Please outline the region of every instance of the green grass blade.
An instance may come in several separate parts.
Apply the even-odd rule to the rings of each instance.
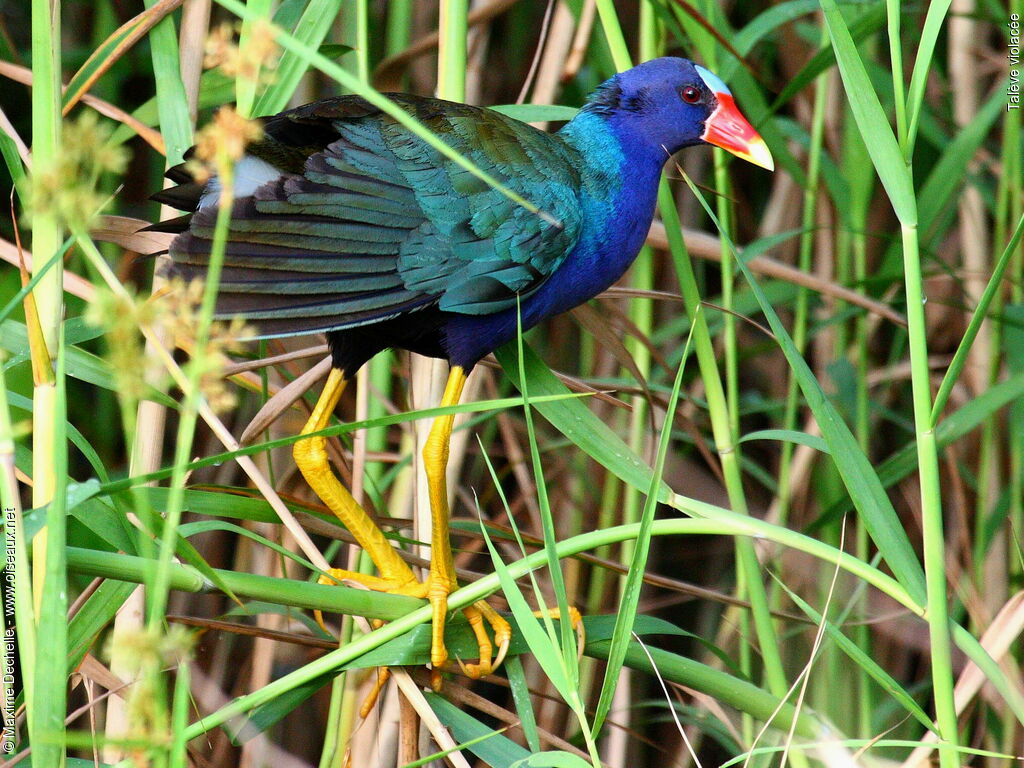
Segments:
[[[825,618],[799,595],[780,581],[782,587],[797,606],[816,624],[824,623],[825,632],[835,645],[882,687],[898,703],[926,729],[933,730],[933,723],[927,714],[908,692],[867,653],[852,640],[844,634],[840,628]]]
[[[560,562],[555,551],[557,537],[544,477],[543,465],[533,423],[533,414],[530,402],[528,383],[523,363],[524,345],[521,325],[516,340],[521,376],[518,385],[523,396],[524,404],[523,408],[532,465],[541,515],[544,550],[548,555],[548,568],[559,616],[563,619],[569,615],[568,609],[569,603]],[[567,688],[563,696],[571,704],[576,702],[577,697],[578,669],[573,635],[567,621],[562,621],[560,625],[562,657],[561,666],[567,676]],[[550,631],[551,619],[545,615],[544,620]],[[539,588],[536,592],[538,599],[543,598]],[[496,486],[498,481],[494,478]]]
[[[137,587],[135,583],[105,579],[80,608],[69,623],[67,645],[67,668],[66,673],[69,677],[78,668],[86,654],[93,650],[99,635],[113,620],[120,608]],[[69,570],[74,571],[74,564],[69,557]]]
[[[175,165],[181,162],[185,151],[192,145],[192,126],[188,111],[188,104],[180,72],[179,51],[174,21],[171,17],[165,17],[149,32],[150,45],[157,96],[160,130],[164,139],[168,165]],[[145,0],[146,8],[152,8],[157,4],[156,0]]]
[[[517,657],[506,658],[504,665],[510,688],[519,718],[519,723],[528,747],[533,752],[540,751],[540,739],[530,694],[528,682],[524,672],[521,660]]]
[[[104,483],[110,481],[109,475],[98,454],[82,433],[70,422],[67,425],[68,440],[79,450],[89,463],[100,481]],[[10,406],[31,413],[32,409],[32,400],[11,391],[8,395]]]
[[[518,631],[523,637],[551,684],[567,703],[578,696],[565,664],[565,655],[559,652],[559,647],[549,631],[545,631],[540,619],[536,617],[493,543],[485,527],[481,526],[481,530],[504,595],[509,603]],[[560,564],[554,551],[554,545],[549,546],[545,543],[544,553],[550,570],[552,559],[555,564],[554,569],[560,573]],[[492,478],[501,493],[493,468],[488,460],[488,467],[492,474]],[[538,491],[543,485],[543,477],[537,477]],[[544,616],[545,623],[550,627],[551,618]],[[535,591],[540,592],[534,582]]]
[[[64,92],[62,102],[65,114],[88,92],[98,79],[112,67],[114,63],[180,3],[173,0],[163,0],[156,3],[124,24],[107,37],[99,47],[95,48],[71,79]]]
[[[181,536],[186,539],[194,535],[214,531],[223,531],[233,533],[241,537],[246,538],[272,550],[285,559],[291,560],[299,564],[305,569],[311,571],[318,570],[313,564],[297,553],[255,532],[237,525],[217,520],[210,520],[182,524],[178,529]],[[188,561],[193,567],[200,568],[195,562]],[[204,560],[202,564],[209,568]]]
[[[926,247],[939,235],[937,224],[950,201],[958,198],[962,187],[960,183],[951,183],[952,179],[968,181],[968,167],[985,140],[1000,115],[1005,113],[1005,89],[1009,84],[1008,80],[995,90],[991,96],[978,110],[973,120],[942,145],[939,159],[932,168],[918,195],[918,206],[920,222]]]
[[[487,765],[496,768],[511,768],[516,762],[530,758],[530,752],[500,734],[437,694],[426,693],[428,702],[441,721],[448,727],[455,741],[471,745],[466,748]]]
[[[767,8],[735,33],[731,40],[736,51],[742,55],[750,53],[756,44],[782,26],[817,10],[818,6],[817,0],[789,0]],[[741,64],[734,57],[720,65],[718,74],[724,81],[728,82]]]
[[[749,433],[741,437],[739,441],[741,443],[759,440],[776,440],[810,447],[822,453],[829,454],[829,447],[826,441],[820,437],[795,430],[787,429],[764,429]]]
[[[240,115],[248,118],[258,116],[252,109],[256,91],[259,83],[263,62],[256,65],[256,72],[240,72],[235,76],[236,109]],[[253,25],[270,21],[272,10],[272,0],[247,0],[247,7],[250,12],[249,16],[243,21],[239,35],[238,50],[243,51],[251,44]]]
[[[936,438],[940,447],[946,447],[977,427],[998,410],[1024,396],[1024,375],[1016,375],[991,387],[942,420],[936,427]],[[915,470],[917,462],[915,443],[910,443],[881,464],[878,470],[879,476],[885,484],[894,484]]]
[[[915,225],[917,221],[916,199],[911,176],[896,138],[876,94],[849,29],[835,0],[820,0],[851,109],[877,172],[898,217],[905,226]]]
[[[0,128],[0,154],[2,154],[9,174],[12,180],[12,186],[16,189],[21,189],[26,178],[26,170],[14,139],[4,130]],[[22,188],[21,194],[25,193]]]
[[[170,757],[167,768],[187,768],[189,763],[187,753],[187,743],[184,738],[185,729],[187,725],[192,701],[190,688],[191,682],[190,669],[188,661],[183,661],[177,666],[172,705],[170,732],[171,736]]]
[[[439,0],[439,48],[437,86],[438,97],[457,101],[464,100],[466,88],[468,12],[469,6],[468,0]]]
[[[492,105],[488,108],[523,122],[570,121],[578,112],[578,108],[559,105],[515,104]]]
[[[835,49],[830,41],[820,49],[786,84],[772,103],[770,108],[773,113],[778,111],[796,95],[805,89],[822,73],[835,63]],[[885,25],[886,17],[884,4],[879,3],[869,8],[850,25],[849,30],[852,40],[858,45],[872,36]]]
[[[252,110],[253,116],[274,115],[284,109],[309,66],[308,62],[291,51],[285,50],[275,70],[275,79],[257,98]],[[296,40],[311,49],[319,50],[341,8],[342,0],[311,0],[306,6],[291,32]]]
[[[796,733],[803,737],[810,738],[822,732],[822,726],[806,713],[798,714],[795,707],[788,703],[780,703],[778,698],[751,683],[699,662],[664,650],[647,646],[647,651],[664,680],[692,687],[710,696],[719,703],[724,703],[765,722],[770,720],[777,729],[786,731],[793,723],[793,718],[797,718]],[[627,650],[625,661],[629,667],[653,674],[652,664],[644,648],[634,641]],[[611,644],[609,640],[588,645],[588,653],[599,659],[607,659]]]
[[[598,735],[611,708],[616,687],[628,647],[633,641],[633,628],[650,550],[651,529],[658,504],[659,489],[662,484],[665,462],[672,436],[675,414],[692,336],[687,341],[666,409],[655,462],[640,521],[638,535],[621,595],[605,673],[592,723],[593,733]]]
[[[15,661],[21,674],[24,700],[28,711],[32,710],[34,699],[34,682],[36,651],[36,629],[32,596],[32,579],[27,556],[29,539],[26,535],[15,467],[16,444],[7,401],[7,387],[4,366],[0,364],[0,502],[4,511],[4,559],[6,574],[9,599],[13,604],[18,646],[18,657]],[[14,695],[4,682],[4,696]],[[0,363],[3,356],[0,352]]]
[[[907,112],[909,120],[907,137],[906,156],[908,160],[911,158],[923,105],[925,90],[937,41],[945,18],[951,4],[951,0],[934,0],[929,3],[924,25],[917,43],[917,53],[907,97]]]
[[[896,512],[871,464],[836,408],[827,397],[804,359],[799,354],[791,337],[754,276],[743,262],[737,258],[737,263],[754,293],[801,390],[818,423],[838,471],[855,506],[865,522],[873,540],[898,580],[917,601],[925,597],[924,576],[919,562]],[[713,221],[717,219],[698,188],[689,178],[685,177],[691,189]]]
[[[32,672],[24,676],[27,726],[36,762],[56,768],[64,764],[63,736],[67,686],[64,668],[67,594],[64,554],[63,496],[67,479],[66,444],[62,434],[66,422],[63,336],[63,262],[57,261],[31,293],[38,313],[35,338],[42,343],[33,350],[33,369],[32,504],[40,507],[52,501],[47,528],[25,544],[30,547],[31,567],[20,570],[20,588],[29,592],[36,623],[22,624],[23,615],[18,616],[18,632],[36,633],[31,642],[22,642],[22,653],[28,652],[23,667],[31,660]],[[33,82],[31,104],[33,175],[40,179],[56,171],[61,146],[62,126],[60,107],[61,77],[61,5],[59,0],[31,0],[31,54]],[[32,247],[37,269],[47,264],[63,242],[63,223],[55,207],[45,200],[31,213]]]
[[[1000,666],[991,656],[972,633],[959,625],[951,623],[951,635],[956,644],[981,671],[987,680],[998,692],[1013,714],[1019,724],[1024,725],[1024,694],[1014,680],[1009,678]]]
[[[67,422],[66,381],[64,374],[64,355],[58,351],[53,415],[52,444],[45,447],[50,453],[56,485],[46,516],[46,555],[44,576],[37,583],[42,584],[42,596],[38,598],[39,614],[37,618],[36,661],[34,680],[36,691],[46,691],[45,695],[36,695],[30,716],[35,720],[33,731],[33,759],[41,765],[62,766],[65,758],[64,739],[64,722],[67,708],[66,663],[68,622],[66,526],[67,444],[65,426]]]
[[[397,595],[385,595],[339,586],[312,584],[306,581],[276,578],[218,569],[219,578],[238,596],[279,604],[391,620],[403,616],[425,604],[423,600]],[[150,576],[154,563],[152,559],[68,546],[68,567],[75,572],[84,575],[142,583]],[[195,567],[172,563],[168,571],[168,584],[171,589],[193,592],[207,592],[214,586]]]
[[[116,391],[116,379],[107,361],[98,356],[74,346],[69,346],[66,350],[66,369],[69,377],[112,391]],[[9,319],[0,323],[0,348],[13,353],[28,352],[28,333],[25,324]],[[168,396],[150,387],[147,391],[147,398],[173,408],[177,404]]]
[[[531,405],[568,439],[620,479],[638,489],[648,489],[652,475],[651,468],[609,427],[581,402],[576,402],[576,406],[563,407],[571,401],[564,399],[558,405],[555,400],[541,401],[540,396],[567,395],[571,393],[525,342],[522,355],[523,371],[520,367],[514,344],[510,342],[497,350],[495,354],[511,381],[516,384],[524,373],[530,383]],[[664,483],[659,489],[659,499],[666,499],[671,491]]]
[[[967,328],[947,369],[933,403],[932,418],[933,424],[938,422],[949,396],[967,361],[967,357],[980,329],[981,325],[988,317],[988,309],[1002,287],[1004,275],[1024,234],[1024,215],[1022,215],[1007,245],[993,269],[992,273],[981,298],[974,310]]]
[[[205,71],[200,77],[198,107],[202,109],[220,106],[231,101],[234,94],[234,80],[228,77],[218,68]],[[131,112],[132,116],[144,124],[152,127],[160,122],[157,97],[153,97]],[[116,145],[123,143],[135,135],[135,131],[128,124],[120,124],[111,135],[111,144]]]
[[[939,448],[943,449],[959,440],[999,410],[1024,398],[1024,374],[1017,374],[993,386],[939,422],[936,428],[936,440]],[[877,466],[878,478],[884,488],[889,488],[917,470],[917,445],[912,440]],[[835,520],[850,510],[850,499],[842,499],[826,510],[814,526],[818,527]]]

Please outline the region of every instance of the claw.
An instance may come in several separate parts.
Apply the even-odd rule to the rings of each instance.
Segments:
[[[573,607],[571,609],[573,625],[576,631],[577,641],[577,660],[582,660],[584,654],[586,639],[586,631],[579,611]]]
[[[318,609],[314,609],[314,617],[317,623],[324,632],[329,635],[331,634],[326,625],[323,618],[323,613]],[[323,585],[339,585],[341,582],[329,575],[325,574],[321,574],[317,583]]]
[[[470,679],[477,680],[492,673],[494,669],[490,660],[484,661],[482,660],[478,663],[465,663],[459,658],[455,658],[462,674]]]
[[[494,634],[494,642],[499,649],[493,660],[489,660],[489,668],[486,674],[499,668],[506,657],[511,637],[511,625],[489,605],[483,599],[473,605],[490,625]],[[489,644],[488,651],[492,650]]]
[[[509,631],[499,643],[498,652],[493,663],[495,669],[499,668],[505,659],[510,644],[511,634]],[[498,641],[497,634],[496,636],[496,642]]]
[[[460,657],[456,657],[454,665],[450,660],[446,665],[446,670],[454,672],[457,664],[458,671],[464,676],[474,680],[479,679],[491,673],[494,669],[490,663],[468,663],[463,661]]]
[[[494,630],[495,642],[499,648],[493,663],[493,668],[496,669],[500,667],[506,657],[510,645],[511,637],[511,625],[503,618],[496,614],[496,618],[500,620],[500,623],[491,623]]]
[[[464,609],[464,613],[474,633],[478,646],[479,663],[466,665],[459,660],[459,664],[466,675],[475,679],[491,672],[491,658],[493,647],[484,627],[483,611],[478,603]]]

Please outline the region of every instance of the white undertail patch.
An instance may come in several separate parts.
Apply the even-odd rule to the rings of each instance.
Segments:
[[[250,155],[244,155],[235,166],[235,172],[234,195],[236,199],[252,195],[257,188],[280,177],[283,173],[280,169],[265,161]],[[200,199],[199,208],[218,205],[221,191],[220,179],[215,176],[209,180]]]

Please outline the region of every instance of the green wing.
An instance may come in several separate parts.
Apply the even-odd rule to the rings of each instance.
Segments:
[[[221,282],[218,314],[243,314],[266,336],[332,330],[375,322],[433,304],[455,313],[487,314],[515,305],[516,297],[534,291],[559,265],[577,241],[580,228],[578,161],[560,139],[488,110],[431,99],[393,95],[394,101],[419,119],[457,151],[543,211],[543,216],[530,212],[452,162],[365,101],[351,96],[320,102],[268,119],[265,139],[251,148],[239,168],[239,198],[234,205]],[[171,244],[172,272],[187,278],[205,273],[218,207],[204,198],[186,230]]]

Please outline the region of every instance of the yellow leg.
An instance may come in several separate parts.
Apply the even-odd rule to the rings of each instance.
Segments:
[[[293,450],[296,464],[311,488],[344,525],[369,555],[380,573],[378,577],[333,568],[321,583],[336,583],[343,579],[352,579],[374,590],[428,598],[433,608],[431,661],[434,669],[435,687],[439,687],[441,670],[448,658],[443,638],[449,594],[457,588],[449,535],[449,512],[445,475],[454,416],[439,416],[433,424],[423,452],[428,482],[432,516],[432,552],[429,578],[421,583],[374,522],[336,477],[329,465],[324,436],[308,436],[325,428],[346,384],[341,370],[332,369],[322,393]],[[490,673],[505,657],[511,633],[510,625],[482,600],[464,610],[477,639],[480,659],[479,664],[461,665],[468,675],[477,677]],[[458,404],[466,379],[464,369],[453,367],[440,405],[447,406]],[[382,673],[366,705],[371,707],[388,674]],[[484,624],[490,624],[498,649],[497,659],[492,661],[493,647]]]
[[[432,516],[431,557],[427,596],[433,608],[431,661],[434,671],[434,686],[439,687],[439,671],[449,658],[443,637],[446,619],[448,595],[457,588],[457,584],[449,536],[450,512],[447,499],[446,472],[454,414],[436,417],[423,450]],[[474,631],[479,647],[479,664],[462,666],[469,676],[478,677],[492,672],[492,645],[483,626],[484,621],[490,624],[499,647],[499,664],[507,649],[511,631],[508,622],[481,601],[463,610]],[[467,377],[465,370],[455,365],[451,370],[440,406],[444,407],[458,405]]]
[[[403,561],[380,529],[336,477],[329,465],[326,448],[326,439],[322,436],[305,437],[294,444],[293,453],[296,464],[309,485],[324,503],[336,515],[374,562],[380,574],[379,578],[345,574],[344,578],[352,577],[373,589],[424,597],[425,593],[409,566]],[[340,369],[332,369],[321,395],[301,434],[306,435],[324,429],[345,387],[346,381]]]

